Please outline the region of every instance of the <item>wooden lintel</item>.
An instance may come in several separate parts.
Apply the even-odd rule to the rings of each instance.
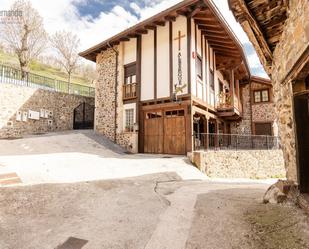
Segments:
[[[160,26],[165,26],[165,22],[163,21],[154,21],[154,24]]]
[[[148,30],[144,29],[143,29],[136,30],[136,33],[139,34],[147,34],[148,32]]]
[[[167,21],[174,21],[172,22],[176,21],[176,17],[174,16],[167,16],[163,18]]]
[[[155,30],[156,28],[156,26],[154,25],[145,25],[145,27],[144,25],[145,29]]]

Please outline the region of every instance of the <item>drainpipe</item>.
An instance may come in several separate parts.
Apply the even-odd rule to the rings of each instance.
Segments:
[[[112,46],[111,46],[109,42],[107,44],[109,48],[111,48],[115,53],[116,59],[115,76],[115,108],[114,112],[115,118],[114,124],[115,128],[114,135],[114,141],[116,144],[117,140],[117,108],[118,104],[117,106],[118,88],[118,68],[119,52]]]

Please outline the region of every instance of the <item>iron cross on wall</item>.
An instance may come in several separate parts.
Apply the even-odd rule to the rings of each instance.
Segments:
[[[182,86],[182,62],[181,45],[181,39],[186,37],[186,36],[181,34],[181,31],[178,31],[178,37],[177,37],[173,40],[178,40],[178,84],[175,84],[175,94],[178,95],[176,94],[180,92],[182,93],[184,88],[187,86],[185,85]]]

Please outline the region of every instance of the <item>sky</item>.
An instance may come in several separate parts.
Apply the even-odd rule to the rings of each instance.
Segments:
[[[113,1],[109,0],[30,0],[34,8],[38,10],[44,21],[45,28],[50,35],[57,31],[62,30],[71,31],[79,36],[81,43],[80,52],[89,48],[143,20],[181,1],[182,0],[136,0],[132,1],[124,0],[117,0]],[[212,0],[216,5],[225,19],[244,46],[252,74],[263,77],[267,76],[261,65],[258,57],[252,45],[241,27],[234,18],[228,6],[227,0]],[[8,10],[14,0],[0,0],[0,10]]]

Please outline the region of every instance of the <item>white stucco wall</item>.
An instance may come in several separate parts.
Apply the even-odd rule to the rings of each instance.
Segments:
[[[142,35],[142,56],[141,61],[142,59],[141,72],[141,100],[149,100],[154,99],[154,31],[150,30],[148,34]]]
[[[136,57],[137,49],[136,47],[137,43],[137,39],[135,38],[131,38],[130,41],[124,42],[123,45],[124,56],[123,61],[124,65],[134,62],[136,62]]]
[[[157,32],[157,96],[158,98],[169,97],[170,95],[170,72],[169,51],[169,26],[167,22],[166,25],[162,27],[158,25]]]
[[[183,16],[178,16],[175,22],[173,22],[173,85],[178,85],[178,50],[179,46],[178,44],[179,40],[175,40],[178,36],[178,32],[181,31],[181,34],[186,36],[185,37],[181,39],[181,43],[182,65],[182,85],[186,85],[186,87],[184,88],[182,93],[178,93],[179,95],[188,93],[188,84],[187,63],[187,18]]]

